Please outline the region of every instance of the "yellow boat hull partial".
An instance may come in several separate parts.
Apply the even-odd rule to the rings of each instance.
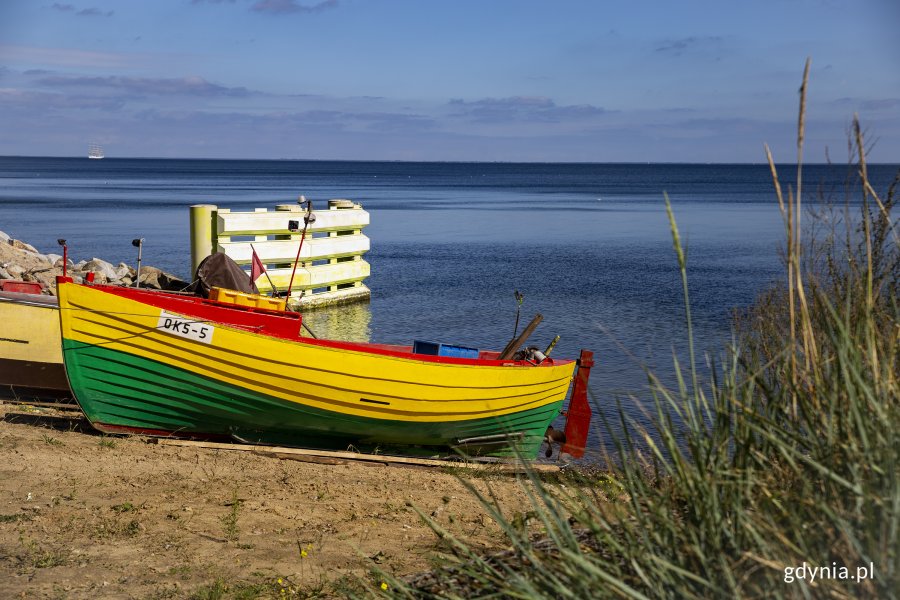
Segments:
[[[33,396],[48,396],[57,397],[69,395],[69,388],[64,371],[60,341],[60,328],[56,298],[21,293],[3,292],[0,297],[0,387],[4,393],[27,398]]]

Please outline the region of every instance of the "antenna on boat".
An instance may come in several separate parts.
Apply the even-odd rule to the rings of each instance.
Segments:
[[[145,238],[137,238],[132,240],[132,245],[138,248],[137,271],[135,285],[136,288],[139,288],[140,284],[141,261],[142,259],[142,246]]]
[[[289,300],[292,288],[294,277],[299,260],[303,244],[309,225],[315,222],[316,218],[313,213],[312,200],[306,200],[305,196],[301,195],[298,204],[307,204],[307,210],[304,216],[304,224],[299,245],[297,254],[294,262],[290,280],[287,290],[287,298],[286,305]],[[289,221],[289,231],[296,231],[298,223],[295,221]]]
[[[513,338],[517,337],[518,333],[518,327],[520,315],[520,310],[522,305],[524,301],[524,294],[521,294],[517,289],[514,293],[517,304],[517,308],[515,326],[514,331]]]
[[[60,237],[57,241],[59,245],[63,247],[63,267],[62,276],[65,277],[67,276],[67,264],[68,260],[67,255],[67,240]]]

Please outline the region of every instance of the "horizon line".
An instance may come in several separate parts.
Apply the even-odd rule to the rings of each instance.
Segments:
[[[582,165],[675,165],[698,166],[726,166],[730,165],[767,166],[767,161],[751,162],[742,162],[724,161],[720,162],[704,161],[693,162],[681,161],[552,161],[492,160],[426,160],[390,159],[346,159],[324,158],[234,158],[135,156],[117,156],[115,157],[105,157],[101,160],[165,160],[198,161],[293,162],[334,162],[357,163],[384,163],[411,164],[415,163],[438,164],[537,164]],[[87,156],[79,155],[0,155],[0,159],[80,159],[91,160]],[[846,166],[857,163],[817,162],[804,162],[803,165],[828,166]],[[869,166],[891,166],[900,165],[900,161],[896,162],[866,162]],[[796,162],[776,161],[775,164],[788,165],[796,165]]]

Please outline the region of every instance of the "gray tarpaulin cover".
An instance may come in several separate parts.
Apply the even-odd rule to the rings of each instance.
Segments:
[[[216,253],[208,256],[199,264],[195,277],[196,294],[208,298],[210,289],[214,287],[224,288],[246,293],[254,293],[248,274],[241,269],[233,259],[223,253]]]

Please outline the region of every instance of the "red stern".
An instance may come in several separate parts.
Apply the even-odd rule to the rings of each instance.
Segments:
[[[566,418],[565,431],[566,442],[561,449],[561,453],[567,453],[576,458],[581,458],[584,454],[591,420],[592,412],[587,396],[588,384],[591,369],[594,364],[592,351],[586,350],[581,350],[580,356],[577,362],[578,366]]]

